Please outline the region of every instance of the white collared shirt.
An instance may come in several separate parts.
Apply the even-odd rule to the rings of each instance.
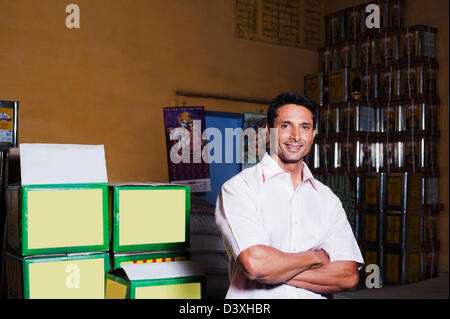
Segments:
[[[320,294],[281,283],[275,285],[249,280],[237,265],[236,260],[242,251],[254,245],[266,245],[287,253],[324,249],[328,254],[331,262],[338,260],[353,260],[361,268],[364,262],[359,248],[339,198],[325,185],[314,178],[306,164],[303,164],[303,182],[294,190],[289,173],[283,171],[276,161],[266,153],[260,163],[242,171],[224,184],[217,200],[215,214],[216,222],[221,232],[230,260],[229,274],[230,278],[230,286],[225,298],[258,298],[262,299],[293,298],[326,298]]]

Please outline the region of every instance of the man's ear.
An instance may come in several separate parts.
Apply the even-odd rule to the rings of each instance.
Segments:
[[[267,136],[266,143],[270,143],[270,128],[268,124],[266,122],[265,129],[266,127],[266,132]]]

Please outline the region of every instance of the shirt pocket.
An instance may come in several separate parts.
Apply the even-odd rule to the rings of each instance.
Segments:
[[[303,235],[302,237],[304,250],[317,250],[322,249],[326,239],[327,232],[325,227],[308,221],[305,221],[303,225]]]

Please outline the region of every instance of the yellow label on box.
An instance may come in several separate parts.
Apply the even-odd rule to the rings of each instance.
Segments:
[[[185,189],[178,189],[162,190],[154,189],[144,190],[140,189],[132,190],[125,189],[119,191],[119,245],[135,245],[161,243],[184,242],[186,239],[186,195]]]
[[[388,281],[393,282],[399,282],[399,256],[400,255],[396,254],[387,253],[386,256],[386,260],[387,272],[386,276]]]
[[[416,252],[414,252],[408,254],[408,263],[407,267],[408,273],[407,277],[408,279],[408,283],[418,282],[420,279],[420,267],[421,269],[420,260],[420,253]]]
[[[399,177],[388,177],[387,180],[387,205],[390,206],[400,206],[401,204],[401,178]]]
[[[365,240],[372,242],[375,242],[377,238],[377,215],[370,214],[366,214],[365,217]]]
[[[8,130],[12,131],[13,127],[13,109],[11,108],[0,108],[0,130]]]
[[[366,251],[364,260],[366,265],[374,264],[376,265],[378,263],[377,258],[377,252],[375,251]]]
[[[164,285],[156,286],[136,287],[135,294],[135,299],[201,299],[201,283],[185,283],[184,284]]]
[[[70,260],[46,262],[30,262],[28,268],[29,272],[29,295],[31,299],[104,299],[105,268],[103,256],[102,258],[88,259]]]
[[[331,78],[330,85],[330,100],[336,101],[344,98],[343,95],[343,91],[344,83],[343,74],[341,73],[334,73],[329,77]]]
[[[412,245],[420,245],[421,237],[420,239],[421,229],[421,216],[419,215],[409,215],[407,218],[407,244]]]
[[[399,216],[395,216],[389,215],[388,217],[387,215],[387,220],[386,239],[387,243],[394,244],[399,244],[400,242],[401,221],[401,217]]]
[[[60,247],[65,247],[103,245],[103,193],[102,189],[83,189],[51,190],[30,190],[26,193],[28,197],[27,208],[28,249],[40,249]]]
[[[411,207],[420,207],[422,202],[421,199],[422,199],[421,192],[422,181],[420,177],[415,176],[411,176],[409,177],[408,198],[408,206]]]
[[[13,141],[13,109],[11,108],[0,108],[0,143],[12,143]]]
[[[377,182],[376,178],[366,178],[365,181],[365,201],[366,205],[375,206],[376,206],[377,202]]]

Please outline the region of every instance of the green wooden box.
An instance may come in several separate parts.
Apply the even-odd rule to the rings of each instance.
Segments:
[[[108,196],[108,188],[106,165],[103,145],[41,144],[25,143],[9,154],[7,166],[7,176],[8,186],[5,193],[6,213],[7,250],[14,255],[20,256],[60,254],[105,251],[109,251]]]
[[[108,199],[107,184],[101,183],[97,184],[71,184],[47,185],[9,186],[6,193],[7,211],[7,251],[19,256],[105,251],[109,250]]]
[[[6,259],[7,293],[8,299],[104,299],[105,283],[105,275],[110,269],[109,253],[91,253],[64,255],[52,255],[25,257],[17,257],[7,252]]]
[[[112,222],[113,226],[112,239],[112,246],[113,252],[127,252],[157,250],[181,250],[189,247],[190,220],[190,190],[189,186],[165,184],[135,183],[133,184],[110,184],[109,189],[111,200]]]
[[[161,263],[121,264],[122,268],[118,268],[111,271],[106,274],[105,293],[107,299],[201,299],[205,294],[206,284],[204,272],[192,261],[174,261],[176,262]]]

